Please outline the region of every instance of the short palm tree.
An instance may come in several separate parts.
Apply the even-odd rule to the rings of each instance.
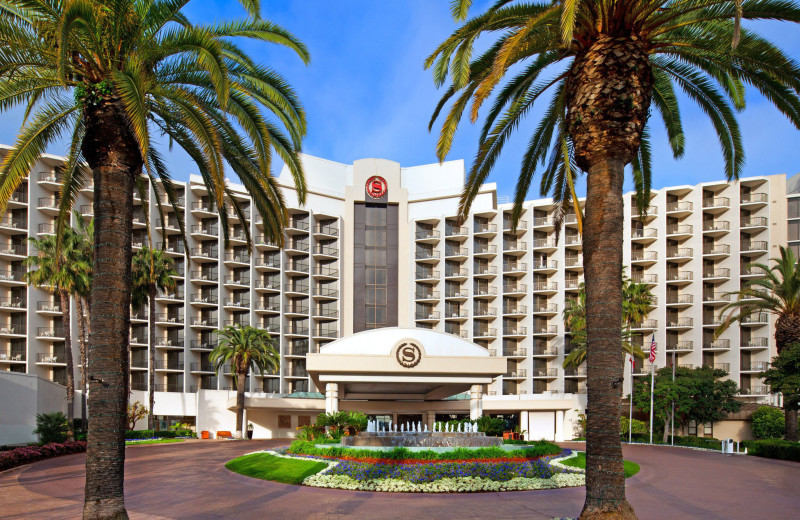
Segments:
[[[155,410],[154,405],[156,336],[155,323],[155,300],[158,292],[173,292],[176,288],[177,283],[174,277],[178,274],[174,267],[174,261],[161,250],[155,250],[145,245],[133,256],[132,273],[133,284],[132,303],[138,307],[148,301],[149,335],[149,371],[148,394],[148,429],[153,430]]]
[[[775,327],[775,338],[776,348],[779,355],[791,344],[800,342],[800,267],[791,248],[781,246],[780,251],[781,257],[772,259],[773,267],[760,263],[748,264],[748,269],[755,269],[761,272],[764,276],[745,281],[741,290],[728,293],[737,299],[726,305],[721,312],[723,320],[716,332],[717,336],[734,324],[754,315],[765,313],[777,316]],[[785,400],[784,404],[785,420],[785,439],[798,442],[798,411]]]
[[[275,347],[275,342],[267,331],[250,326],[236,326],[232,325],[218,331],[219,335],[219,343],[209,355],[209,360],[214,364],[218,376],[222,371],[223,367],[229,366],[235,377],[237,392],[236,411],[236,438],[242,438],[245,399],[244,396],[246,379],[252,366],[258,369],[262,374],[275,373],[280,369],[280,356]]]
[[[75,229],[78,236],[78,248],[81,261],[85,263],[89,270],[88,275],[85,279],[86,283],[77,288],[77,292],[75,296],[76,308],[78,314],[79,338],[81,371],[82,409],[82,427],[86,432],[88,424],[87,406],[88,386],[88,341],[90,329],[88,311],[91,307],[91,298],[93,259],[93,247],[94,225],[93,219],[85,221],[79,211],[74,210],[74,218],[77,225]]]
[[[645,355],[641,348],[631,342],[632,337],[631,326],[641,322],[653,308],[653,296],[646,284],[638,283],[626,277],[623,281],[623,326],[621,346],[624,352],[643,360]],[[580,283],[578,297],[566,301],[563,313],[564,321],[571,333],[571,342],[573,346],[565,358],[563,364],[563,368],[576,368],[586,360],[587,352],[586,316],[585,312],[586,300],[585,283]]]
[[[72,348],[70,298],[87,285],[89,267],[80,256],[78,235],[70,228],[60,235],[48,235],[40,239],[28,238],[36,253],[28,257],[25,262],[28,269],[25,275],[26,282],[32,286],[46,289],[55,293],[59,299],[62,316],[62,323],[64,339],[66,370],[66,391],[68,434],[68,440],[74,440],[74,411],[75,375]]]
[[[740,27],[741,19],[800,21],[800,8],[790,0],[645,0],[528,2],[499,0],[457,29],[426,59],[438,86],[451,82],[432,115],[431,126],[443,114],[436,154],[444,161],[465,110],[473,123],[487,100],[494,99],[485,116],[476,153],[461,199],[460,213],[464,218],[506,144],[535,103],[544,101],[546,107],[524,150],[514,200],[513,218],[518,219],[536,170],[541,167],[541,194],[553,196],[560,218],[575,204],[574,178],[581,172],[587,172],[586,215],[576,212],[583,231],[584,269],[586,281],[586,327],[589,344],[586,450],[586,501],[580,518],[636,518],[626,498],[618,420],[622,388],[612,383],[622,377],[621,349],[622,319],[623,184],[626,165],[631,164],[640,213],[648,211],[652,156],[647,127],[651,106],[664,122],[674,156],[682,156],[685,141],[675,88],[679,88],[709,116],[719,136],[729,180],[738,177],[745,157],[734,109],[744,109],[745,84],[755,87],[800,129],[800,67],[777,47],[752,30]],[[454,0],[450,3],[456,20],[466,20],[473,0]],[[473,51],[478,39],[487,50],[478,54]]]
[[[276,71],[258,63],[240,46],[243,39],[287,46],[306,64],[310,58],[305,45],[282,27],[260,18],[260,1],[240,0],[249,17],[202,24],[190,23],[184,9],[189,0],[84,0],[33,2],[25,0],[1,0],[0,14],[0,111],[22,105],[28,115],[0,169],[0,212],[43,152],[61,136],[69,140],[68,160],[62,172],[60,231],[88,173],[79,166],[83,161],[91,172],[94,188],[95,246],[92,295],[89,373],[98,379],[89,394],[89,423],[84,518],[126,518],[124,503],[124,426],[129,386],[127,367],[131,281],[133,198],[137,176],[145,174],[159,204],[164,196],[177,208],[176,196],[157,143],[164,140],[188,153],[202,177],[220,217],[223,236],[228,237],[228,214],[234,213],[244,220],[241,206],[230,194],[225,170],[236,175],[248,191],[263,220],[265,239],[281,244],[287,215],[283,195],[270,167],[275,152],[293,174],[300,204],[305,201],[305,183],[299,154],[306,129],[305,113],[293,89]]]
[[[622,377],[620,346],[622,333],[623,187],[625,166],[631,164],[640,213],[648,209],[651,174],[651,149],[647,131],[650,109],[662,117],[674,156],[683,155],[685,140],[675,89],[679,88],[708,115],[720,138],[728,179],[737,179],[745,160],[735,110],[744,108],[745,84],[756,88],[800,129],[800,67],[777,47],[752,30],[740,27],[741,19],[800,21],[800,8],[790,0],[683,0],[551,1],[527,2],[500,0],[456,29],[427,59],[437,85],[451,81],[434,112],[430,125],[444,115],[436,152],[441,161],[445,159],[465,110],[473,123],[479,119],[479,111],[490,98],[494,100],[485,115],[475,156],[460,203],[460,214],[465,217],[505,145],[535,103],[544,101],[546,107],[524,150],[514,200],[514,219],[518,219],[537,168],[541,168],[540,191],[554,197],[561,218],[575,202],[574,178],[581,172],[587,172],[586,219],[576,212],[582,229],[587,300],[588,372],[586,499],[581,518],[636,518],[626,498],[618,420],[622,388],[612,383]],[[457,20],[467,19],[472,0],[453,0],[450,5]],[[478,54],[473,51],[478,40],[488,49]]]

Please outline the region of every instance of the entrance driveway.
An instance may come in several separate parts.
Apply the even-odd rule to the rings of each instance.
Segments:
[[[452,495],[424,495],[357,492],[292,486],[253,479],[229,472],[224,467],[225,461],[247,452],[283,445],[287,441],[187,441],[182,443],[136,446],[127,449],[126,472],[126,505],[133,520],[180,519],[366,519],[545,519],[577,516],[583,504],[584,488],[517,492]],[[641,464],[642,472],[627,480],[628,497],[641,520],[712,519],[741,519],[778,520],[800,518],[800,464],[795,463],[666,447],[625,446],[625,458]],[[0,474],[0,516],[5,519],[79,519],[81,514],[84,479],[84,454],[51,459]]]

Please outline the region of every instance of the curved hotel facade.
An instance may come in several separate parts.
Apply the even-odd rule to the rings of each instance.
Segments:
[[[280,176],[291,213],[283,250],[263,239],[261,221],[242,186],[232,185],[232,192],[246,207],[244,222],[232,213],[229,246],[225,249],[216,212],[199,176],[177,185],[189,249],[184,248],[174,210],[166,203],[163,223],[153,197],[135,200],[133,247],[147,243],[146,220],[151,226],[154,242],[174,258],[179,274],[175,293],[158,295],[156,306],[156,414],[161,421],[194,421],[198,430],[233,430],[235,397],[233,378],[228,369],[216,374],[209,360],[217,329],[229,324],[248,324],[269,330],[280,342],[280,374],[253,373],[248,379],[247,420],[255,425],[255,437],[286,437],[327,409],[359,409],[379,418],[431,422],[437,415],[500,414],[512,417],[531,438],[570,439],[578,412],[585,407],[586,370],[561,368],[571,343],[562,318],[565,301],[576,296],[583,275],[581,243],[574,216],[567,214],[559,239],[553,221],[555,206],[549,199],[528,201],[517,229],[510,224],[511,204],[499,202],[494,184],[483,186],[465,223],[455,217],[465,174],[463,161],[406,168],[385,159],[363,159],[350,165],[304,156],[309,195],[305,206],[299,206],[287,171]],[[784,174],[653,190],[649,214],[639,217],[626,193],[625,259],[627,275],[650,286],[657,303],[646,319],[633,328],[639,345],[648,345],[653,334],[658,346],[656,365],[713,366],[724,368],[742,388],[743,399],[767,403],[773,399],[757,375],[775,354],[772,316],[755,316],[714,339],[720,309],[745,280],[755,275],[746,264],[774,257],[798,222],[789,220],[800,201],[792,198]],[[44,156],[13,198],[0,224],[0,368],[64,382],[65,369],[60,307],[52,294],[23,283],[24,259],[29,252],[27,238],[53,233],[58,204],[60,158]],[[147,307],[131,309],[131,399],[146,402],[148,359]],[[82,218],[92,218],[92,186],[82,189],[77,206]],[[409,342],[430,359],[407,368],[402,360]],[[650,366],[637,360],[632,377],[647,377]],[[245,226],[255,241],[248,251]],[[462,342],[446,350],[451,337]],[[387,328],[381,336],[364,331]]]

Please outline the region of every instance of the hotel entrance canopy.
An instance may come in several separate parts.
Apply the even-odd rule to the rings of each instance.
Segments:
[[[315,385],[326,393],[326,411],[338,411],[338,400],[386,400],[425,401],[440,400],[469,390],[473,400],[482,398],[482,388],[506,372],[506,359],[495,357],[485,349],[453,335],[417,328],[382,328],[362,332],[332,342],[322,347],[319,353],[307,355],[306,368]]]

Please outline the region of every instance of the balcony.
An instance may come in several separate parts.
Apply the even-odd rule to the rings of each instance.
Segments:
[[[254,245],[257,249],[262,250],[278,249],[279,247],[275,241],[268,239],[265,235],[261,234],[254,237]]]
[[[709,197],[703,199],[702,203],[703,211],[709,213],[718,214],[723,212],[729,209],[730,205],[730,199],[727,197]]]
[[[704,363],[702,368],[706,368],[718,370],[722,370],[728,373],[730,373],[730,363],[720,363],[708,364]]]
[[[485,328],[481,329],[473,329],[473,339],[490,338],[497,338],[497,330],[494,328]]]
[[[558,329],[557,325],[534,325],[532,332],[534,336],[554,336],[558,334]]]
[[[450,259],[461,260],[465,260],[469,256],[467,248],[447,246],[445,249],[445,258]]]
[[[527,327],[516,326],[514,327],[503,327],[503,336],[508,337],[523,337],[527,336]]]
[[[0,298],[0,311],[9,311],[13,312],[18,311],[23,311],[27,310],[27,303],[19,297],[7,297],[3,298]]]
[[[190,347],[192,350],[207,351],[213,350],[217,345],[217,341],[205,340],[191,340]]]
[[[469,291],[465,289],[459,288],[458,289],[454,288],[447,288],[445,292],[445,299],[451,299],[465,301],[469,296]]]
[[[503,249],[504,253],[509,254],[525,254],[527,250],[527,242],[519,241],[503,241]]]
[[[667,275],[667,284],[685,285],[693,281],[693,271],[668,270]]]
[[[573,378],[578,377],[587,377],[587,367],[572,367],[564,369],[564,373],[565,377],[569,377]]]
[[[653,228],[634,228],[631,232],[631,241],[639,243],[647,243],[652,242],[656,240],[658,235],[657,229]]]
[[[433,250],[417,250],[415,256],[416,261],[423,263],[435,263],[439,262],[441,255],[439,251]]]
[[[219,324],[218,318],[210,317],[196,317],[191,319],[190,325],[194,328],[201,328],[214,329],[218,328]]]
[[[291,276],[307,276],[309,273],[309,263],[306,258],[302,261],[294,261],[285,266],[285,271],[286,275]]]
[[[300,326],[290,325],[286,331],[286,335],[295,336],[308,336],[309,332],[309,326]]]
[[[753,207],[754,206],[765,206],[768,202],[768,194],[764,193],[750,193],[748,194],[742,194],[740,200],[740,205],[743,206]]]
[[[418,229],[415,234],[415,240],[419,242],[428,243],[437,243],[440,239],[440,232],[436,230],[432,230]]]
[[[497,289],[495,287],[483,286],[476,286],[473,293],[473,298],[492,298],[496,297],[497,293]]]
[[[524,220],[520,220],[515,227],[512,220],[504,217],[502,225],[503,231],[505,233],[512,234],[521,235],[525,233],[528,227],[528,223]],[[533,220],[536,222],[537,218]],[[536,226],[535,222],[533,226]]]
[[[730,302],[730,294],[718,292],[710,292],[703,295],[703,303],[707,305],[713,306],[717,306],[724,305]]]
[[[497,232],[497,225],[492,223],[487,223],[475,222],[473,230],[473,235],[495,235]]]
[[[635,273],[630,277],[634,282],[647,285],[657,285],[658,281],[658,278],[656,274],[651,274]]]
[[[422,270],[418,269],[415,274],[416,281],[424,283],[438,283],[440,278],[440,273],[438,270],[428,269]],[[466,279],[466,275],[464,275],[464,279]],[[461,270],[465,272],[467,270]]]
[[[216,369],[214,365],[210,363],[204,363],[192,362],[190,365],[190,371],[194,373],[215,373]]]
[[[505,305],[503,308],[503,315],[510,317],[523,317],[527,316],[527,306],[523,305],[516,304],[516,305],[510,304],[512,305]]]
[[[14,218],[7,216],[0,219],[0,228],[4,228],[5,231],[20,234],[27,233],[27,218]]]
[[[707,221],[703,223],[703,231],[704,235],[713,237],[717,237],[722,236],[728,233],[730,229],[730,223],[727,221]]]
[[[468,270],[464,268],[457,268],[448,266],[445,270],[445,277],[446,279],[462,281],[468,279],[469,275]],[[436,279],[438,282],[439,275],[439,271],[435,270],[425,270],[423,271],[417,270],[417,280],[429,280]]]
[[[631,324],[631,330],[653,330],[657,329],[657,320],[653,319],[645,319],[638,323]]]
[[[749,234],[755,234],[767,229],[768,225],[768,219],[765,217],[748,217],[750,218],[745,218],[740,221],[740,230]]]
[[[553,315],[557,314],[558,310],[558,304],[554,303],[549,304],[536,304],[533,306],[532,313],[535,314],[549,315]]]
[[[693,304],[693,294],[680,294],[678,295],[669,295],[666,302],[667,306],[681,307],[685,307],[689,306]]]
[[[704,341],[702,347],[703,351],[730,351],[730,339],[716,339],[718,340]]]
[[[768,248],[768,243],[765,241],[752,241],[748,242],[742,242],[740,248],[741,254],[749,256],[758,256],[767,252]]]
[[[339,257],[339,249],[335,247],[328,245],[319,245],[314,249],[313,254],[314,258],[327,259],[335,259]]]
[[[66,365],[66,356],[63,354],[37,353],[37,358],[36,365]]]
[[[753,362],[743,362],[740,368],[740,372],[755,373],[763,372],[769,369],[770,363],[766,361],[755,361]]]
[[[503,350],[503,357],[519,358],[523,358],[527,357],[527,349],[523,348],[507,348]]]
[[[313,295],[315,299],[339,299],[339,290],[334,288],[321,286],[316,288],[315,289]]]
[[[504,379],[523,379],[527,377],[527,370],[524,369],[520,370],[515,370],[509,371],[504,374]]]
[[[532,378],[537,379],[554,379],[558,377],[558,372],[557,368],[534,368],[532,371]]]
[[[250,283],[249,277],[248,277],[241,274],[233,276],[226,276],[224,282],[225,286],[240,287],[249,287]]]
[[[157,325],[172,326],[183,326],[184,322],[184,318],[183,314],[171,314],[161,313],[155,315],[155,322]]]
[[[216,226],[197,225],[192,225],[190,230],[192,237],[200,240],[207,239],[216,239],[219,237],[218,230]]]
[[[517,263],[503,263],[503,273],[511,275],[516,274],[525,274],[527,271],[527,264],[525,263],[515,262]]]
[[[155,360],[154,369],[161,371],[184,371],[184,364],[182,361],[170,360]]]
[[[469,313],[467,309],[454,309],[447,311],[445,311],[444,316],[446,320],[457,321],[464,321],[469,318]]]
[[[496,256],[497,252],[497,246],[493,245],[481,245],[476,243],[474,246],[473,256],[478,257],[489,257]]]
[[[671,216],[679,217],[689,215],[693,210],[693,203],[686,201],[667,202],[666,209],[666,213]]]
[[[224,301],[224,307],[226,308],[245,309],[249,309],[250,305],[250,300],[245,298],[246,299],[240,298],[229,298]]]
[[[254,283],[254,288],[262,292],[280,292],[280,283],[279,279],[263,279],[261,280],[256,280]]]
[[[201,262],[218,262],[218,253],[216,249],[210,248],[191,248],[190,255],[193,261]]]
[[[582,248],[582,238],[578,235],[567,235],[564,242],[566,247],[573,247]]]
[[[415,320],[421,322],[438,322],[440,319],[440,313],[437,311],[423,312],[417,311],[415,315]]]
[[[554,239],[533,239],[533,251],[549,252],[557,251],[557,245]]]
[[[758,386],[742,387],[740,390],[740,395],[749,396],[768,396],[770,393],[770,388],[767,386],[760,385]]]
[[[741,349],[754,350],[758,350],[765,349],[769,348],[769,338],[765,337],[758,337],[752,338],[746,340],[742,340],[741,345]]]
[[[656,263],[658,259],[658,255],[657,251],[649,251],[640,250],[631,252],[631,263],[639,265],[644,265],[648,266]]]
[[[339,337],[338,329],[334,328],[315,328],[313,335],[315,339],[335,339]]]
[[[721,282],[726,281],[730,279],[730,269],[726,268],[722,268],[718,269],[704,269],[703,274],[704,281],[713,282]]]
[[[309,243],[305,240],[292,240],[287,242],[285,248],[285,253],[290,256],[307,256],[310,250]]]
[[[285,293],[289,296],[306,296],[309,294],[309,290],[310,286],[306,283],[293,283],[285,286]]]
[[[705,244],[703,248],[703,254],[704,258],[709,259],[717,260],[722,259],[729,256],[730,252],[730,246],[726,244]]]
[[[668,225],[666,229],[667,237],[680,240],[689,238],[693,236],[693,225],[682,225],[674,224],[672,225]]]
[[[182,383],[170,383],[166,384],[155,384],[155,392],[168,392],[183,393],[183,388],[184,388]]]
[[[254,311],[261,313],[276,313],[280,312],[281,307],[279,303],[275,302],[260,302],[256,304]]]
[[[197,306],[205,307],[212,306],[216,306],[218,303],[218,299],[217,295],[206,295],[199,294],[191,296],[191,303]]]
[[[754,327],[766,325],[769,323],[769,313],[755,313],[745,316],[744,315],[740,321],[742,326],[747,326]]]
[[[167,293],[159,291],[156,296],[156,301],[160,302],[173,303],[182,303],[185,297],[183,291]]]
[[[313,273],[314,277],[318,279],[338,279],[339,275],[339,271],[337,268],[326,265],[319,265],[315,267]]]
[[[26,363],[26,355],[24,351],[12,350],[0,350],[0,363]]]
[[[59,327],[37,327],[37,333],[36,335],[37,339],[42,339],[54,341],[63,341],[65,332],[63,328]],[[2,333],[3,329],[0,329],[0,333]],[[13,326],[11,327],[17,328],[17,326]],[[21,325],[18,329],[22,329]],[[17,332],[18,334],[21,332]]]
[[[677,341],[672,343],[668,343],[666,347],[666,352],[673,352],[680,353],[689,352],[693,351],[693,341]]]
[[[554,273],[558,271],[558,260],[545,260],[541,261],[541,260],[534,262],[532,268],[535,273],[540,273],[549,274]]]
[[[185,247],[183,242],[172,241],[168,242],[157,242],[157,248],[167,253],[174,255],[180,255],[182,256],[185,252]]]
[[[474,278],[494,278],[497,274],[497,267],[493,266],[483,265],[477,265],[474,269]]]
[[[668,247],[666,255],[667,259],[673,262],[680,263],[685,263],[693,258],[693,248],[672,247]]]
[[[535,347],[532,351],[532,356],[537,357],[550,358],[554,358],[558,356],[558,350],[555,348],[539,347]]]
[[[468,227],[446,225],[445,230],[445,238],[463,239],[462,240],[467,238],[469,234]]]
[[[527,292],[527,284],[503,284],[503,291],[504,295],[515,296],[524,296]]]
[[[310,227],[309,222],[307,218],[291,218],[287,224],[286,229],[287,231],[301,234],[309,231]]]
[[[693,317],[680,317],[669,319],[668,317],[667,324],[667,328],[674,330],[687,330],[693,327]]]
[[[558,286],[557,282],[533,282],[532,285],[532,292],[537,293],[548,294],[555,294],[558,290]]]

